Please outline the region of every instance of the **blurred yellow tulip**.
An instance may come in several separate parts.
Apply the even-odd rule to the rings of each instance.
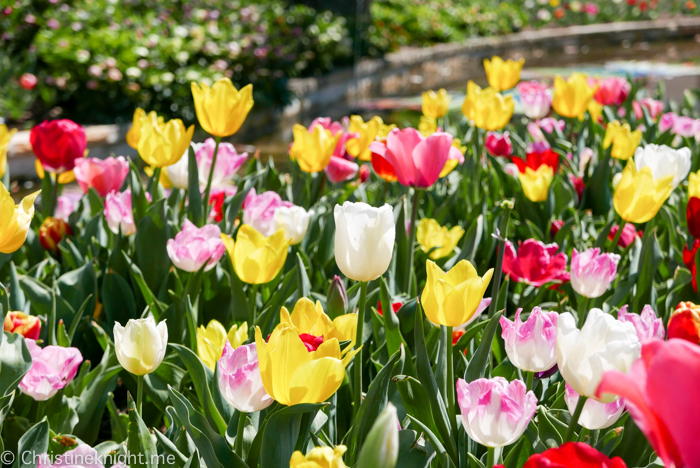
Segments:
[[[339,445],[334,448],[328,447],[315,447],[304,456],[301,451],[295,451],[290,460],[290,468],[346,468],[342,458],[347,449],[344,445]]]
[[[588,108],[591,100],[595,92],[595,88],[590,87],[584,74],[574,73],[566,81],[560,76],[555,76],[555,88],[552,102],[552,106],[557,113],[562,116],[572,118],[581,116]]]
[[[193,125],[186,129],[181,119],[175,119],[164,122],[157,117],[155,113],[151,112],[141,122],[138,147],[139,156],[149,165],[157,167],[165,167],[177,163],[188,149],[195,129]]]
[[[422,93],[422,111],[425,116],[434,119],[441,118],[447,114],[451,97],[445,89],[441,89],[437,92],[430,90]]]
[[[425,137],[429,136],[436,132],[438,127],[436,119],[422,115],[420,118],[418,129],[421,134]]]
[[[25,241],[34,213],[34,201],[40,192],[40,190],[24,197],[19,205],[15,205],[14,201],[4,185],[0,183],[0,253],[12,253],[19,249]]]
[[[524,58],[516,61],[509,59],[505,61],[498,56],[494,56],[491,60],[484,58],[483,63],[490,87],[497,91],[504,91],[515,87],[520,80],[520,76],[525,60]]]
[[[488,270],[483,277],[479,277],[475,268],[468,260],[459,261],[449,272],[445,272],[431,260],[427,260],[426,266],[427,272],[427,278],[425,287],[422,293],[420,302],[428,319],[435,324],[456,327],[469,322],[475,319],[477,310],[493,274],[493,269]]]
[[[463,228],[459,226],[455,226],[449,230],[446,226],[442,226],[434,219],[425,218],[420,220],[417,226],[416,235],[417,240],[420,245],[423,252],[428,252],[433,249],[429,256],[431,259],[436,260],[450,255],[465,232]]]
[[[296,124],[293,128],[294,141],[289,152],[290,160],[297,161],[302,171],[309,173],[321,172],[329,163],[342,132],[337,132],[335,136],[328,130],[319,125],[315,126],[310,134],[308,129],[302,125]]]
[[[499,130],[506,126],[512,117],[514,109],[514,103],[512,95],[505,97],[491,88],[482,89],[472,81],[468,81],[467,92],[462,108],[462,112],[468,119],[472,120],[477,127],[489,131]]]
[[[289,245],[283,230],[279,230],[269,237],[264,236],[250,225],[244,224],[238,230],[236,242],[229,236],[222,233],[221,237],[223,241],[236,273],[243,282],[251,284],[262,284],[267,283],[274,279],[281,270],[285,262]]]
[[[191,86],[197,118],[201,126],[207,133],[219,137],[226,137],[235,134],[241,127],[254,104],[252,95],[253,91],[253,84],[248,84],[239,91],[233,85],[229,78],[225,77],[215,82],[211,87],[204,83],[198,84],[192,81]]]
[[[622,125],[616,120],[608,124],[602,147],[606,149],[612,145],[611,156],[617,159],[624,160],[630,159],[634,154],[641,141],[642,135],[641,128],[631,132],[630,124],[626,123]]]
[[[616,186],[613,197],[613,204],[616,211],[624,221],[635,223],[645,223],[654,217],[673,190],[673,175],[670,174],[657,180],[654,179],[651,168],[645,167],[637,171],[633,158],[630,158],[622,172],[622,176]]]
[[[553,179],[554,172],[551,166],[544,164],[534,171],[529,167],[525,167],[525,172],[519,172],[518,175],[524,195],[531,201],[536,202],[542,202],[547,200],[549,188]]]
[[[371,161],[371,152],[368,147],[376,138],[385,139],[389,132],[397,126],[393,125],[386,125],[378,115],[373,117],[365,123],[361,116],[353,115],[350,119],[350,123],[348,132],[358,134],[358,138],[351,138],[346,141],[346,151],[351,155],[363,161]]]
[[[2,124],[0,127],[0,178],[3,177],[7,169],[7,155],[9,147],[9,143],[11,138],[17,131],[16,129],[8,130],[6,125]]]
[[[132,121],[132,125],[126,135],[126,140],[130,147],[134,149],[138,149],[138,143],[140,138],[142,121],[143,122],[147,117],[156,116],[156,121],[160,124],[164,124],[164,118],[158,115],[153,111],[148,114],[141,108],[137,108],[134,112]]]
[[[297,301],[291,314],[286,307],[282,307],[280,313],[280,323],[284,324],[292,328],[299,334],[308,334],[316,336],[323,336],[325,341],[334,337],[339,341],[351,341],[353,346],[356,337],[357,323],[357,315],[352,313],[341,315],[332,320],[325,314],[319,300],[315,304],[307,298],[302,298]]]
[[[700,171],[689,174],[688,197],[689,199],[694,197],[696,198],[700,198]]]
[[[245,322],[240,326],[234,324],[227,334],[225,329],[221,323],[216,320],[211,320],[207,326],[200,325],[197,331],[197,349],[200,359],[214,372],[216,364],[222,355],[227,338],[233,349],[237,348],[243,344],[248,340],[248,326]]]

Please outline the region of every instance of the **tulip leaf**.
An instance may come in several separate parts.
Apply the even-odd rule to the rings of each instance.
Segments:
[[[32,365],[32,358],[24,339],[21,335],[2,331],[0,335],[0,396],[8,395],[16,389],[24,375],[28,372]]]
[[[163,313],[165,309],[165,305],[157,299],[146,282],[146,281],[142,272],[136,264],[132,262],[131,258],[127,254],[126,252],[122,252],[125,259],[130,269],[132,275],[138,286],[156,321],[159,321],[160,317]]]
[[[432,448],[432,444],[428,445],[424,439],[422,439],[416,431],[409,429],[399,431],[399,453],[396,467],[405,468],[429,468],[432,461],[437,454]]]
[[[86,309],[91,313],[95,308],[95,302],[94,298],[97,291],[97,281],[95,269],[92,260],[80,268],[67,272],[60,277],[57,282],[58,289],[60,293],[55,297],[65,299],[70,306],[74,311],[79,309],[83,304],[85,300],[92,296]],[[74,316],[68,317],[58,316],[66,320],[72,320]]]
[[[8,295],[8,291],[6,287],[0,282],[0,306],[3,310],[0,310],[0,315],[5,316],[8,312],[12,311]]]
[[[124,326],[129,319],[134,319],[138,318],[137,308],[135,298],[131,287],[124,277],[113,271],[108,271],[104,276],[102,281],[101,298],[101,302],[104,310],[107,323],[119,322]]]
[[[45,416],[42,420],[30,428],[19,440],[17,452],[18,456],[14,466],[17,468],[36,468],[37,462],[35,457],[48,452],[49,442],[49,436],[50,432],[48,420]]]
[[[251,180],[246,180],[245,184],[242,190],[239,190],[233,198],[225,206],[224,218],[221,227],[222,232],[227,234],[232,232],[234,225],[236,219],[248,194],[253,186],[254,185]]]
[[[295,302],[302,298],[309,297],[311,289],[311,284],[307,272],[305,264],[299,252],[296,253],[297,271],[297,290],[295,298]]]
[[[315,404],[298,404],[284,408],[272,414],[267,422],[263,435],[260,456],[260,468],[288,468],[291,457],[297,445],[297,441],[301,436],[306,438],[306,434],[301,432],[302,420],[305,413],[313,413],[325,406],[324,402]]]
[[[201,227],[204,222],[206,217],[204,213],[205,209],[204,203],[209,203],[209,200],[203,201],[199,185],[199,177],[196,156],[193,147],[189,144],[187,153],[188,163],[188,217],[191,222],[197,226]],[[210,168],[213,172],[214,167]]]
[[[614,427],[609,429],[598,441],[595,447],[596,449],[607,456],[609,456],[613,451],[620,443],[625,435],[624,426],[620,427]]]
[[[163,434],[159,431],[154,431],[158,443],[164,452],[169,455],[172,455],[175,464],[178,468],[182,468],[189,462],[187,457],[180,452],[175,444]],[[191,455],[193,456],[197,453],[196,448]]]
[[[95,216],[103,212],[105,207],[102,199],[95,189],[89,186],[87,194],[87,199],[89,203],[91,216]]]
[[[383,313],[383,319],[387,351],[391,356],[395,353],[403,346],[403,351],[406,355],[403,373],[409,375],[415,376],[415,370],[411,353],[401,332],[399,320],[397,314],[393,313],[393,308],[388,286],[384,277],[380,277],[380,299],[383,311],[391,311],[391,313]]]
[[[134,240],[135,249],[134,262],[143,273],[144,278],[150,289],[156,293],[160,291],[161,285],[167,278],[168,272],[171,266],[171,262],[166,249],[167,242],[171,236],[165,213],[165,200],[161,199],[150,206],[144,216],[137,224],[137,229]]]
[[[554,418],[549,415],[545,406],[539,406],[538,425],[539,435],[541,440],[547,448],[552,448],[557,447],[563,443],[562,433],[555,427]]]
[[[441,461],[440,466],[455,468],[455,464],[442,444],[439,438],[425,425],[420,421],[410,415],[406,416],[421,430],[432,445],[434,449],[438,454]]]
[[[129,183],[131,190],[131,197],[134,221],[138,225],[140,221],[146,214],[148,207],[148,203],[142,183],[139,171],[133,161],[129,160],[130,171],[129,176]]]
[[[489,358],[491,350],[492,343],[499,325],[499,321],[503,311],[499,311],[491,318],[482,335],[480,344],[469,363],[465,375],[465,379],[468,383],[485,376],[486,369],[489,362]]]
[[[3,310],[3,314],[9,311],[24,311],[26,302],[25,296],[20,286],[19,277],[14,262],[10,262],[10,280],[8,289],[9,295],[9,310]]]
[[[603,229],[599,234],[594,245],[594,246],[605,250],[606,243],[609,235],[612,228],[615,223],[614,217]],[[619,225],[618,228],[619,230]]]
[[[656,304],[656,292],[653,286],[653,280],[657,272],[658,267],[663,259],[663,254],[659,245],[655,229],[648,223],[646,230],[651,232],[645,232],[641,251],[638,262],[637,270],[640,274],[636,284],[634,300],[633,299],[634,310],[640,311],[644,304]]]
[[[138,455],[129,460],[129,464],[130,468],[157,468],[158,464],[158,454],[155,442],[138,412],[134,401],[130,394],[128,394],[128,413],[129,417],[128,436],[126,447],[128,452],[132,455]]]
[[[504,464],[506,468],[516,468],[523,467],[528,459],[531,453],[530,447],[528,443],[528,439],[525,437],[521,437],[517,444],[513,446],[505,457]]]
[[[597,215],[604,215],[608,213],[612,204],[612,194],[610,186],[611,176],[610,151],[599,151],[599,155],[600,159],[594,170],[593,174],[585,182],[585,195],[586,207],[592,209],[593,213]],[[601,145],[600,150],[603,150]]]

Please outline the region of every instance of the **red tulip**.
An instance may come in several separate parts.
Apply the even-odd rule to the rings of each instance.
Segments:
[[[371,170],[370,169],[369,165],[365,164],[364,164],[360,166],[359,173],[359,179],[361,183],[363,183],[367,181],[370,175]]]
[[[35,154],[45,169],[57,173],[69,171],[74,168],[76,159],[84,157],[87,141],[84,128],[72,121],[67,119],[46,121],[32,128],[30,135],[30,143]]]
[[[597,90],[593,98],[599,103],[605,105],[621,105],[627,98],[631,90],[631,85],[624,77],[610,77],[599,81]]]
[[[560,247],[555,243],[545,245],[543,242],[532,239],[528,239],[519,245],[517,254],[513,245],[510,241],[506,241],[503,262],[503,272],[515,281],[532,285],[539,287],[549,282],[569,280],[569,274],[566,270],[567,264],[567,254],[558,251]]]
[[[43,248],[49,252],[58,253],[58,245],[65,236],[72,234],[70,227],[64,220],[51,217],[47,217],[39,228],[39,241]]]
[[[623,398],[627,409],[636,424],[645,435],[666,467],[700,467],[700,443],[698,443],[697,424],[700,419],[700,401],[697,397],[697,390],[700,383],[700,347],[681,339],[671,339],[667,341],[653,340],[642,345],[642,355],[632,366],[628,374],[612,371],[606,371],[596,393],[597,398],[604,393],[617,395]]]
[[[377,175],[381,178],[387,182],[394,182],[398,180],[397,176],[392,165],[385,159],[377,153],[372,152],[371,163],[374,170]]]
[[[585,185],[582,177],[576,176],[570,173],[569,175],[569,179],[573,185],[578,197],[579,202],[582,200],[585,188]]]
[[[402,307],[403,303],[399,302],[394,302],[396,303],[392,303],[392,308],[394,313],[397,313],[400,308]],[[383,316],[382,304],[379,301],[377,309],[378,314]]]
[[[667,328],[667,336],[669,339],[674,338],[679,338],[696,344],[700,344],[700,307],[692,302],[680,302],[670,317]]]
[[[553,239],[554,238],[561,228],[564,226],[565,222],[564,220],[553,220],[551,224],[550,231],[550,235]]]
[[[697,294],[697,287],[696,272],[697,274],[696,264],[695,260],[697,252],[700,247],[700,239],[696,238],[693,244],[691,250],[686,246],[683,251],[683,260],[686,267],[691,271],[692,275],[692,286]]]
[[[559,163],[559,154],[555,152],[550,148],[540,152],[533,152],[526,154],[526,161],[519,157],[512,157],[512,162],[516,164],[521,173],[525,172],[526,167],[530,167],[535,172],[541,165],[549,165],[556,173]]]
[[[12,333],[17,333],[29,339],[36,340],[39,338],[41,327],[41,323],[38,317],[27,315],[22,312],[9,312],[6,316],[4,322],[4,331]]]
[[[38,82],[38,80],[36,76],[30,73],[24,73],[19,79],[19,83],[22,88],[26,90],[31,90],[35,88]]]
[[[486,133],[485,143],[485,147],[492,156],[496,156],[509,157],[512,153],[513,147],[510,138],[509,132],[505,132],[501,134],[497,132],[490,131]]]
[[[626,468],[626,465],[622,459],[618,457],[610,458],[587,444],[578,442],[568,442],[558,447],[549,449],[541,453],[532,455],[523,466],[523,468]]]
[[[695,238],[700,238],[700,198],[695,197],[691,197],[688,202],[687,207],[686,216],[687,214],[687,224],[689,233]]]

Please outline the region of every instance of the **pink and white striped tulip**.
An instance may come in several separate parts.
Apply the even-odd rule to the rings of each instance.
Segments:
[[[205,271],[212,270],[225,252],[225,247],[221,237],[220,228],[216,225],[208,224],[199,228],[185,218],[182,229],[174,238],[167,241],[166,250],[171,260],[176,267],[187,272],[197,272],[206,264]]]
[[[235,148],[232,144],[223,142],[219,144],[214,172],[211,185],[212,188],[224,189],[233,185],[233,177],[238,170],[248,157],[248,153],[238,154]],[[193,143],[191,144],[194,151],[197,163],[200,188],[202,191],[206,186],[210,172],[216,144],[214,138],[208,138],[202,143]],[[186,155],[182,157],[186,160]]]
[[[259,411],[266,408],[272,404],[274,400],[268,395],[264,388],[259,367],[256,344],[254,343],[243,345],[233,349],[229,341],[227,340],[221,357],[218,362],[219,388],[225,400],[241,412],[248,413]]]
[[[98,158],[80,158],[75,160],[75,164],[74,173],[76,180],[86,194],[91,186],[102,198],[111,192],[120,190],[129,171],[129,164],[123,156],[118,157],[110,157],[103,160]]]
[[[346,159],[334,156],[331,156],[330,163],[324,169],[325,172],[330,182],[335,183],[339,183],[347,181],[355,177],[359,171],[359,167],[356,163]]]
[[[522,370],[533,372],[543,372],[552,368],[557,363],[556,350],[556,332],[558,312],[545,312],[539,307],[535,307],[526,321],[522,323],[520,316],[522,309],[516,311],[514,322],[503,316],[499,319],[502,329],[502,337],[505,342],[506,352],[511,363]]]
[[[469,383],[462,379],[458,379],[456,386],[458,403],[461,411],[463,426],[470,438],[479,443],[488,447],[500,447],[512,444],[524,433],[537,408],[537,398],[532,391],[527,391],[524,382],[517,380],[509,382],[501,376],[490,379],[481,378]]]
[[[46,401],[73,380],[83,359],[80,351],[76,348],[68,348],[57,346],[47,346],[43,348],[39,347],[34,340],[24,339],[32,357],[32,366],[22,379],[19,385],[20,391],[38,401]]]
[[[574,248],[572,254],[570,274],[570,279],[572,287],[577,293],[585,297],[594,298],[600,297],[608,288],[610,284],[615,278],[617,271],[617,265],[621,257],[617,254],[607,253],[601,254],[599,248],[592,248],[580,253]]]
[[[546,84],[536,81],[521,81],[516,87],[520,97],[520,101],[525,115],[532,119],[540,119],[546,116],[549,112],[551,107],[552,97],[551,91]]]
[[[590,397],[584,404],[578,423],[585,428],[591,430],[597,430],[606,428],[617,422],[624,410],[624,399],[619,399],[610,403],[602,403]],[[574,413],[579,400],[579,395],[567,382],[565,385],[565,401],[570,414]]]
[[[272,236],[277,229],[274,220],[275,211],[280,207],[290,207],[295,206],[290,202],[281,200],[280,195],[272,191],[267,191],[257,195],[253,187],[246,197],[243,207],[243,224],[249,224],[266,237]]]
[[[104,213],[109,229],[116,234],[121,230],[121,233],[126,236],[136,233],[136,226],[133,216],[131,196],[131,190],[128,189],[122,192],[112,192],[106,195]]]
[[[76,447],[60,454],[54,453],[52,458],[46,453],[42,454],[38,457],[37,468],[105,468],[102,462],[104,458],[93,448],[86,444],[81,444]],[[116,464],[110,468],[126,468],[125,464]]]
[[[644,343],[653,339],[663,339],[665,335],[665,331],[662,319],[657,317],[651,305],[645,305],[640,314],[626,312],[629,306],[625,305],[618,311],[617,317],[618,321],[631,323],[635,328],[638,337],[640,342]]]

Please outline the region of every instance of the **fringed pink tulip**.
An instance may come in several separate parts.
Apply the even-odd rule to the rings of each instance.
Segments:
[[[359,170],[359,165],[349,160],[334,156],[331,156],[330,163],[326,166],[324,170],[330,182],[335,183],[339,183],[347,181],[355,177]]]
[[[643,344],[641,358],[636,361],[626,375],[617,371],[609,371],[605,373],[596,393],[597,398],[606,393],[623,397],[627,409],[636,424],[645,435],[666,467],[700,467],[700,446],[698,442],[697,425],[700,420],[700,400],[697,396],[698,382],[700,382],[700,347],[682,339],[671,339],[667,341],[654,340]]]
[[[562,252],[558,252],[559,247],[556,243],[548,244],[532,239],[528,239],[519,245],[517,254],[513,245],[510,241],[506,241],[503,262],[503,272],[514,281],[525,283],[538,287],[550,282],[564,282],[569,280],[569,274],[566,270],[568,256]]]
[[[597,430],[606,428],[617,422],[624,410],[624,401],[620,399],[610,403],[603,403],[591,398],[589,398],[585,403],[578,421],[580,425],[589,430]],[[565,402],[570,413],[574,414],[579,398],[579,394],[569,385],[565,383]]]
[[[653,339],[663,339],[665,335],[665,331],[662,319],[657,317],[655,312],[650,305],[645,305],[640,314],[627,312],[628,306],[624,305],[618,312],[617,318],[621,322],[628,322],[632,324],[635,329],[640,342],[644,343]]]
[[[76,180],[86,194],[91,186],[101,197],[105,197],[110,192],[120,190],[129,171],[129,164],[123,156],[117,157],[110,157],[103,160],[96,158],[80,158],[75,160],[75,165],[74,172]]]
[[[123,192],[114,192],[107,194],[105,201],[105,206],[104,213],[109,229],[116,234],[121,230],[122,234],[127,236],[136,233],[136,227],[133,216],[131,196],[131,190],[128,189]]]
[[[513,148],[509,132],[504,132],[503,134],[496,132],[490,131],[486,133],[485,142],[485,146],[488,152],[493,156],[509,157],[513,153]]]
[[[590,248],[580,254],[574,247],[572,254],[570,276],[571,285],[576,292],[581,295],[590,298],[596,298],[604,294],[613,280],[615,279],[617,271],[617,265],[621,257],[617,254],[607,253],[601,254],[599,248]]]
[[[73,380],[83,359],[80,351],[76,348],[68,348],[57,346],[47,346],[43,348],[39,347],[34,340],[26,339],[26,343],[32,357],[32,366],[27,374],[21,380],[19,387],[22,392],[37,401],[46,401]]]
[[[221,393],[225,400],[241,412],[248,413],[257,412],[270,406],[274,401],[267,393],[264,388],[258,362],[256,343],[239,346],[234,350],[227,339],[221,359],[217,362],[219,379],[218,383]]]
[[[479,443],[488,447],[500,447],[512,444],[524,433],[537,408],[537,398],[532,391],[527,391],[524,383],[518,379],[510,383],[500,376],[490,379],[481,378],[469,383],[462,379],[458,379],[456,386],[458,403],[462,414],[462,424],[470,438]]]
[[[182,229],[174,238],[167,241],[166,247],[168,255],[175,266],[180,269],[189,272],[197,272],[206,264],[205,271],[212,270],[225,252],[225,247],[221,237],[221,232],[219,226],[208,224],[199,228],[185,218]]]
[[[238,154],[233,144],[221,142],[218,148],[215,168],[212,180],[211,187],[223,190],[233,185],[233,177],[248,157],[248,153]],[[201,190],[206,187],[211,169],[216,144],[214,138],[208,138],[202,143],[192,143],[192,148],[195,153],[198,169],[198,175]]]
[[[535,307],[526,321],[522,323],[520,316],[522,309],[517,309],[514,322],[503,316],[499,319],[502,329],[502,337],[505,343],[506,352],[511,363],[520,369],[531,372],[543,372],[549,370],[556,364],[557,360],[555,347],[556,343],[558,312],[545,312],[539,307]]]
[[[246,197],[243,207],[243,223],[250,225],[267,237],[271,236],[276,230],[274,216],[276,209],[283,206],[290,207],[294,204],[282,200],[279,194],[270,190],[257,195],[253,187]]]
[[[546,116],[550,111],[552,100],[552,95],[551,91],[546,84],[536,81],[523,81],[517,84],[517,89],[524,114],[531,119],[540,119]]]
[[[594,95],[594,99],[599,103],[603,105],[621,105],[627,98],[631,90],[631,85],[624,77],[609,77],[598,82],[598,87]]]

